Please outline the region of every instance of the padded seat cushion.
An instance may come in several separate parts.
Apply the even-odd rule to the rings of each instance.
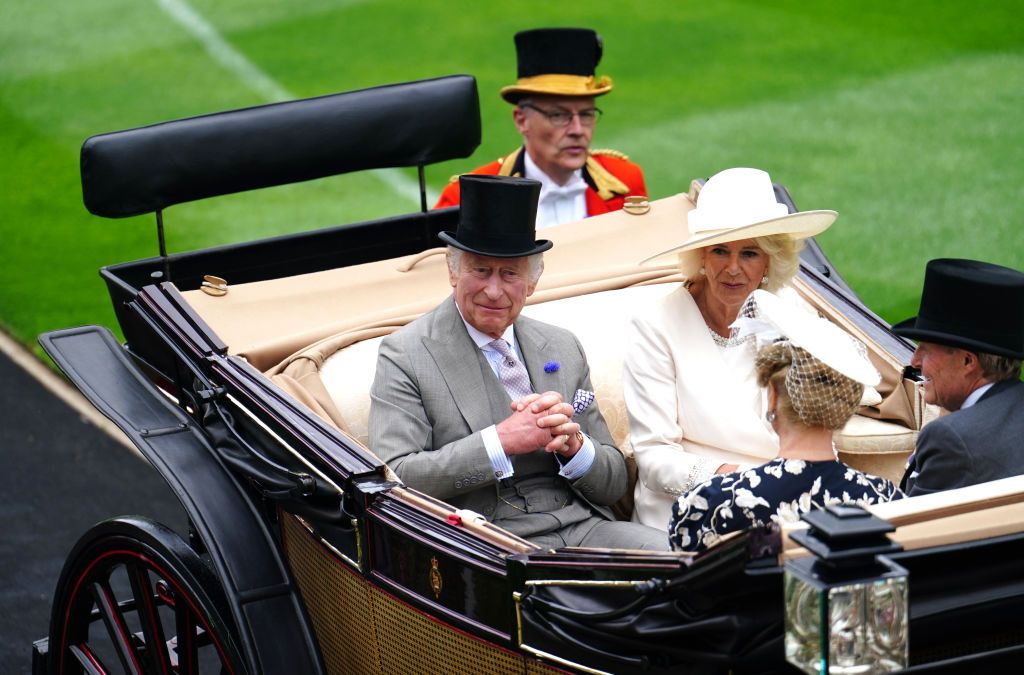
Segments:
[[[664,283],[601,292],[524,307],[523,314],[535,319],[570,328],[579,338],[591,366],[591,379],[599,406],[617,446],[626,454],[630,456],[628,419],[623,398],[621,382],[626,331],[629,317],[645,305],[656,301],[677,288],[678,283]],[[353,344],[326,358],[320,370],[320,377],[327,391],[344,417],[350,433],[366,445],[368,436],[369,392],[374,376],[377,350],[383,337],[379,337]],[[595,321],[593,317],[612,317],[607,321]]]
[[[906,461],[915,448],[917,432],[899,424],[875,419],[855,414],[842,429],[835,432],[833,438],[842,461],[864,472],[886,478],[898,484],[903,474]]]
[[[535,319],[567,327],[576,333],[587,355],[596,398],[616,445],[628,458],[633,454],[629,439],[629,423],[622,391],[622,373],[629,317],[678,288],[678,283],[643,285],[573,297],[526,306],[522,313]],[[326,357],[319,373],[321,381],[345,420],[349,433],[365,445],[368,439],[369,392],[374,376],[377,352],[382,336],[352,344]],[[841,459],[857,469],[898,481],[907,457],[914,447],[916,432],[903,426],[857,415],[834,437]],[[881,397],[872,389],[865,393],[865,404],[876,403]]]
[[[361,341],[339,350],[325,360],[320,370],[320,377],[328,393],[338,409],[344,417],[349,433],[368,448],[368,419],[370,404],[370,390],[375,374],[378,347],[384,336]]]

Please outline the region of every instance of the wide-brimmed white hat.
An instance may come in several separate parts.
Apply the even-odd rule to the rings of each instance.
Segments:
[[[751,168],[732,168],[721,171],[708,179],[698,194],[695,207],[686,214],[689,237],[681,244],[644,260],[642,264],[654,261],[664,262],[663,258],[679,252],[702,248],[715,244],[772,235],[786,234],[796,239],[812,237],[826,230],[839,215],[833,210],[814,210],[789,213],[787,205],[777,202],[769,174],[762,170]]]
[[[753,333],[757,335],[759,343],[782,338],[801,348],[834,370],[849,378],[869,387],[878,386],[882,377],[869,359],[862,343],[831,322],[799,307],[770,292],[759,289],[753,292],[748,300],[754,304],[753,318],[740,318],[733,325],[739,329],[740,334]]]

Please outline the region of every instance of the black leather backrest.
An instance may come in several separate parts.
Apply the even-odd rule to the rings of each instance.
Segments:
[[[81,166],[84,203],[92,214],[113,218],[140,215],[181,203],[221,195],[369,169],[424,165],[450,159],[469,157],[480,143],[481,131],[477,86],[474,77],[459,75],[211,114],[91,137],[82,145]]]

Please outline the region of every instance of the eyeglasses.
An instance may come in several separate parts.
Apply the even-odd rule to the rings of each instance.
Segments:
[[[529,103],[521,103],[519,107],[531,109],[545,116],[551,124],[557,127],[567,127],[571,122],[574,116],[579,118],[580,124],[585,127],[593,127],[603,112],[596,107],[576,112],[560,109],[549,111]]]

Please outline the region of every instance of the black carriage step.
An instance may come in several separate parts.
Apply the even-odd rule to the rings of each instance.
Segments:
[[[45,351],[99,411],[120,427],[161,475],[182,504],[210,556],[210,562],[221,583],[239,633],[239,642],[252,672],[288,674],[299,672],[314,674],[324,672],[319,653],[296,588],[284,562],[278,544],[241,483],[218,458],[202,428],[146,378],[108,329],[96,325],[44,333],[39,340]]]
[[[97,326],[85,326],[46,333],[39,337],[40,344],[76,387],[107,417],[123,430],[144,453],[145,438],[157,430],[186,430],[189,426],[190,418],[156,389],[129,359],[109,329]]]

